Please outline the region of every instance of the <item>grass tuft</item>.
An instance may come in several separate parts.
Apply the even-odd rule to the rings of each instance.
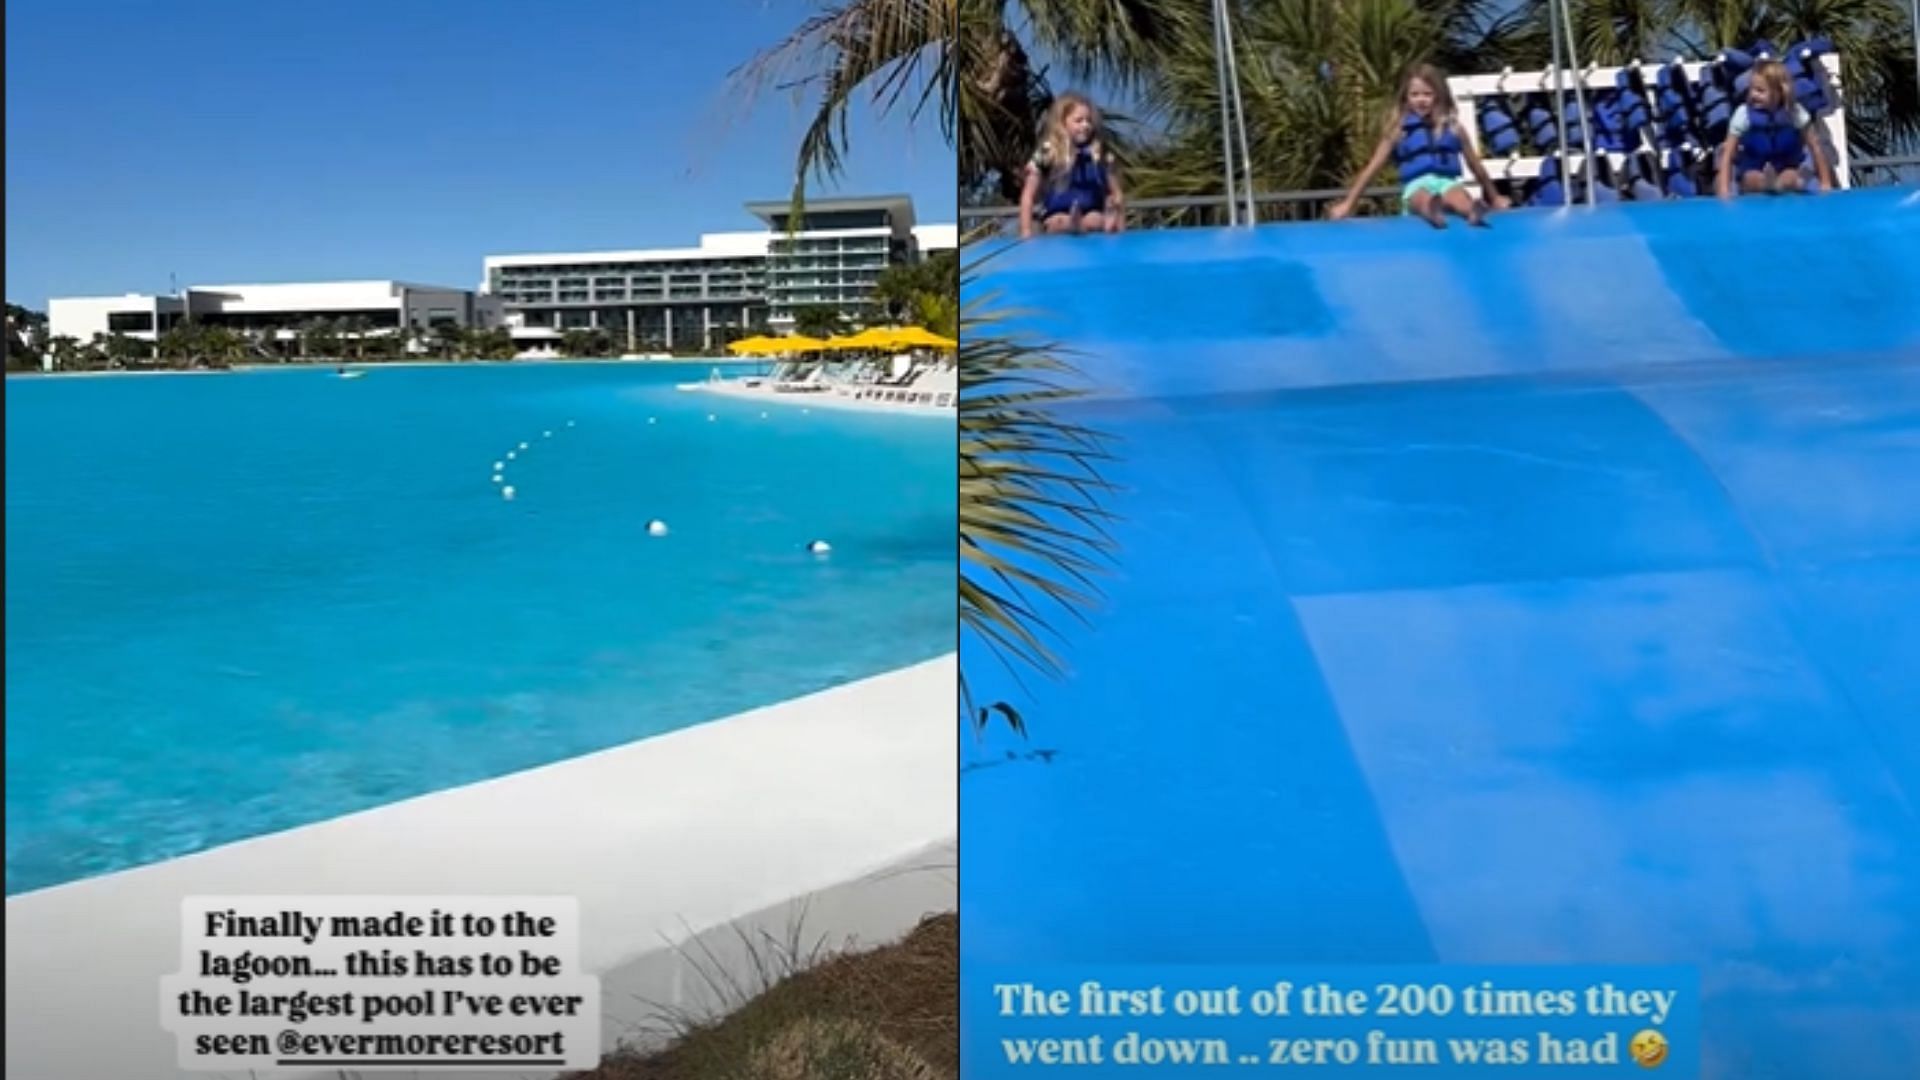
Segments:
[[[926,918],[900,942],[863,951],[829,952],[820,941],[807,945],[795,931],[782,940],[739,933],[748,951],[750,975],[726,976],[708,949],[702,958],[688,957],[727,1011],[705,1019],[686,1009],[662,1014],[671,1040],[658,1050],[614,1052],[592,1071],[568,1075],[567,1080],[953,1080],[958,1074],[958,918],[953,912]]]

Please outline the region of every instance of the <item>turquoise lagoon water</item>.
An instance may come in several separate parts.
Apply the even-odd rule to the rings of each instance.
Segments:
[[[93,379],[9,379],[6,386],[6,891],[16,893],[145,863],[628,742],[925,660],[955,648],[955,439],[950,421],[747,404],[673,389],[707,367],[543,364],[380,369],[353,381],[319,370]],[[517,498],[502,499],[491,466],[524,440],[531,449],[505,469]],[[802,549],[816,536],[834,544],[824,561]],[[669,536],[648,538],[652,518],[669,522]]]

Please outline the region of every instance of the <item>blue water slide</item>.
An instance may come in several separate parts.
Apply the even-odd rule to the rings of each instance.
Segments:
[[[1403,219],[1032,240],[987,261],[967,295],[997,294],[1007,330],[1065,348],[1088,392],[1061,415],[1112,436],[1116,561],[1087,624],[1052,618],[1068,673],[1056,680],[1007,670],[963,636],[962,660],[976,695],[1021,709],[1026,739],[995,725],[962,743],[963,1045],[999,1032],[989,989],[969,981],[968,964],[1679,963],[1699,971],[1707,1080],[1910,1080],[1920,1049],[1920,453],[1920,194],[1874,188],[1811,198],[1682,201],[1495,215],[1492,228],[1435,230]]]

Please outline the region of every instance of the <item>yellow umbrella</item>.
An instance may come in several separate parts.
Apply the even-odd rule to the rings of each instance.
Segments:
[[[956,347],[957,342],[934,333],[922,327],[915,326],[891,330],[891,344],[899,345],[928,347],[942,349],[952,349]]]
[[[728,345],[728,350],[736,355],[763,355],[772,351],[772,347],[777,345],[777,340],[763,335],[758,335],[734,341]]]
[[[773,344],[769,347],[771,351],[783,353],[803,353],[817,351],[831,347],[828,342],[796,334],[784,337],[769,339]]]
[[[754,336],[731,343],[728,347],[735,355],[765,356],[816,351],[825,347],[825,343],[809,337],[796,335],[785,337]]]
[[[825,347],[840,350],[875,349],[888,347],[892,343],[891,332],[884,328],[869,328],[848,337],[834,337],[825,342]]]

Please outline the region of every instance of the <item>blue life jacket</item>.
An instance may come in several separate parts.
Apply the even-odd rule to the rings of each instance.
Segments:
[[[1427,175],[1457,177],[1461,175],[1461,142],[1451,122],[1436,136],[1428,121],[1411,112],[1402,121],[1400,138],[1395,147],[1394,156],[1400,180],[1404,184]]]
[[[1521,141],[1520,134],[1504,105],[1496,103],[1485,106],[1480,115],[1482,130],[1491,154],[1504,156],[1516,152],[1520,147]]]
[[[1736,156],[1738,166],[1744,171],[1757,170],[1769,165],[1778,170],[1799,167],[1804,150],[1801,132],[1795,127],[1792,109],[1758,109],[1747,106],[1749,128],[1741,138]]]
[[[1084,213],[1100,211],[1105,207],[1109,186],[1106,166],[1086,147],[1078,147],[1065,183],[1057,186],[1049,184],[1043,214],[1048,217],[1062,213]]]

